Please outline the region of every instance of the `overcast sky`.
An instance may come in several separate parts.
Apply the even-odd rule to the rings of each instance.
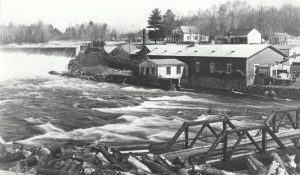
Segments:
[[[7,24],[12,21],[15,24],[28,24],[42,20],[46,23],[50,23],[64,31],[67,26],[81,23],[85,23],[91,20],[95,22],[102,23],[106,22],[110,26],[116,28],[120,31],[126,31],[137,30],[146,26],[147,19],[152,10],[157,7],[164,13],[167,9],[171,9],[175,14],[184,15],[194,12],[200,9],[204,10],[215,4],[217,5],[223,2],[227,2],[227,0],[104,0],[27,0],[1,0],[1,23]],[[285,3],[291,3],[300,7],[300,0],[249,0],[248,3],[252,6],[257,6],[261,3],[269,6],[271,5],[280,6]]]

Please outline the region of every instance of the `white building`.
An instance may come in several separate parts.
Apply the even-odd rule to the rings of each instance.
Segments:
[[[172,31],[171,40],[171,42],[179,43],[183,43],[192,42],[199,43],[200,41],[204,41],[208,40],[208,38],[202,35],[200,35],[200,31],[194,26],[181,26],[176,29]]]
[[[218,37],[219,40],[222,40],[221,43],[238,44],[261,44],[262,42],[261,33],[257,30],[254,28],[249,28],[247,29],[231,29],[221,37]]]
[[[176,59],[148,59],[139,64],[139,75],[144,76],[155,78],[162,78],[175,79],[179,79],[182,77],[185,65],[186,64]]]
[[[275,48],[279,50],[287,56],[289,56],[286,59],[285,64],[290,66],[293,62],[300,62],[300,45],[274,45]]]

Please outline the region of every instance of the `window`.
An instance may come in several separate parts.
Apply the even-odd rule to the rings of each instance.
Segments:
[[[144,67],[141,67],[141,75],[144,75]]]
[[[231,74],[232,72],[232,64],[231,63],[227,63],[227,68],[226,71],[227,69],[226,73],[228,74]]]
[[[200,72],[200,62],[196,62],[195,65],[195,70],[196,72]]]
[[[182,66],[178,65],[176,70],[177,74],[181,74],[181,67]]]
[[[259,64],[254,64],[254,75],[256,75],[256,73],[258,70]]]
[[[152,75],[155,75],[155,68],[152,68],[151,73],[152,71]]]
[[[215,63],[210,63],[210,73],[214,73],[215,71]]]
[[[171,74],[171,67],[166,67],[166,74],[169,75]]]

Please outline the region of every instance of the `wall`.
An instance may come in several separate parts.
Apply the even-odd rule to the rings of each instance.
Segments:
[[[296,46],[292,48],[291,48],[289,52],[289,56],[295,55],[296,54],[300,54],[300,46]],[[300,56],[298,56],[294,58],[289,58],[288,63],[290,65],[294,62],[300,62]]]
[[[158,71],[158,78],[165,78],[176,79],[180,79],[182,76],[183,71],[184,67],[185,66],[180,66],[181,70],[180,74],[177,74],[177,66],[170,66],[168,67],[171,67],[171,73],[169,76],[166,72],[166,69],[168,66],[158,66],[157,70],[158,69],[157,73]]]
[[[177,66],[175,65],[157,65],[152,62],[148,60],[145,61],[139,64],[139,75],[144,76],[146,76],[146,68],[149,68],[149,77],[158,78],[166,78],[175,79],[179,79],[181,78],[183,74],[184,66],[182,65],[180,65],[181,69],[180,74],[177,74]],[[166,69],[167,67],[171,67],[171,74],[169,75],[166,74]],[[142,75],[141,68],[142,67],[144,67],[144,71]],[[152,68],[154,68],[154,73],[153,75]]]
[[[238,91],[245,92],[246,90],[246,83],[245,79],[232,79],[228,78],[228,79],[213,77],[203,77],[193,76],[191,77],[183,80],[183,86],[185,87],[197,89],[202,88],[223,89],[221,90],[230,90],[233,88]]]
[[[150,61],[147,60],[139,64],[139,75],[146,76],[146,68],[149,68],[149,76],[152,77],[157,77],[157,65]],[[144,67],[144,71],[142,75],[141,68],[142,67]],[[154,68],[154,72],[152,72],[152,68]]]
[[[191,33],[193,34],[188,33],[184,33],[186,34],[183,34],[183,42],[199,42],[200,34],[195,34]],[[191,40],[190,38],[191,36]]]
[[[254,81],[255,76],[254,73],[254,64],[263,65],[273,64],[277,61],[282,61],[284,57],[284,55],[283,55],[269,47],[264,50],[253,56],[247,60],[247,85],[252,85]]]
[[[253,29],[253,30],[249,32],[247,36],[248,40],[248,44],[258,43],[261,44],[261,33],[259,32],[255,29]]]

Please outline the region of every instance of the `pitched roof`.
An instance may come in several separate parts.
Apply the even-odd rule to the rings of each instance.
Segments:
[[[288,56],[289,54],[290,49],[294,48],[295,47],[300,47],[297,45],[274,45],[275,48],[279,50],[283,53]]]
[[[242,36],[246,35],[255,28],[248,28],[246,29],[230,29],[229,32],[231,33],[230,36]]]
[[[181,26],[172,31],[175,33],[179,32],[181,29],[182,33],[200,33],[196,26]]]
[[[169,44],[167,45],[146,45],[150,52],[149,51],[148,55],[153,56],[169,56],[192,57],[219,57],[242,58],[249,58],[261,51],[269,47],[273,48],[272,46],[264,44],[250,44],[252,45],[244,44],[236,45],[232,44],[204,45],[197,45],[193,46],[183,45]]]
[[[148,61],[150,61],[154,63],[154,64],[161,65],[184,65],[186,64],[176,59],[148,59]]]

